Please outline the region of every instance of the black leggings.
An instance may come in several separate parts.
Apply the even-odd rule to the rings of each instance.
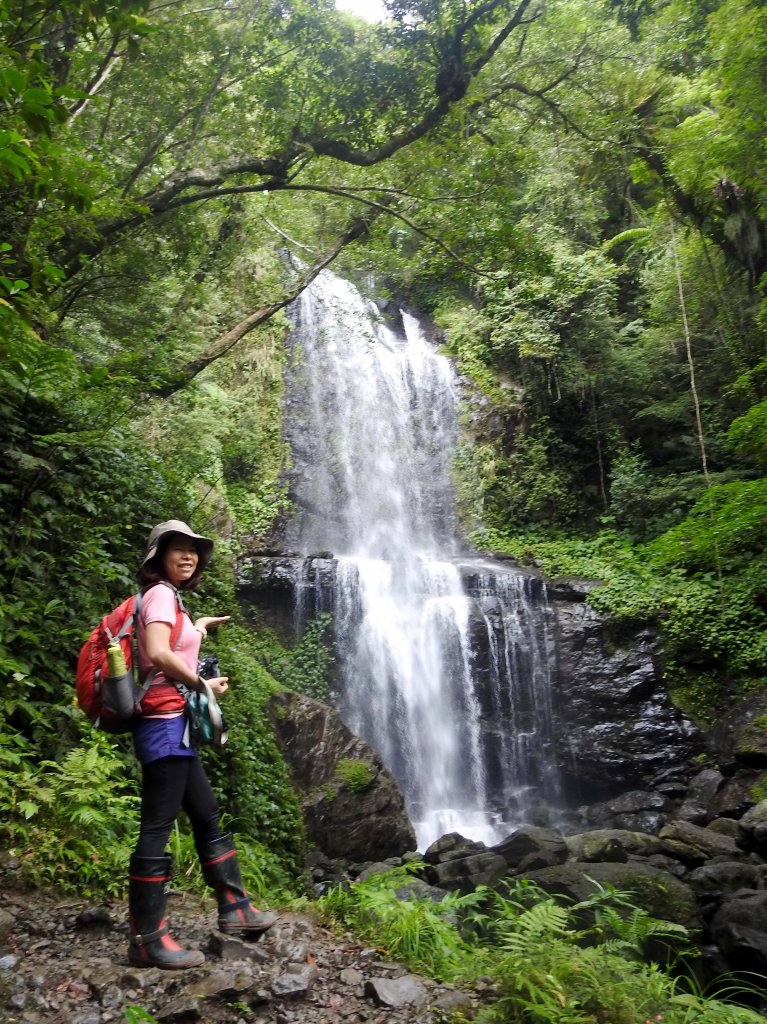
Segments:
[[[221,835],[219,822],[220,812],[219,805],[199,758],[169,756],[153,761],[143,766],[142,779],[140,834],[134,855],[141,857],[163,857],[171,829],[182,807],[186,811],[191,822],[197,849],[202,849]]]

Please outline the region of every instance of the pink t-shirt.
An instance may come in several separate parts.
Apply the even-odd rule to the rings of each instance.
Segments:
[[[159,583],[147,590],[142,599],[138,637],[140,679],[144,680],[153,667],[146,653],[145,628],[150,622],[166,622],[172,629],[175,624],[178,612],[178,605],[175,589],[169,585]],[[176,713],[183,710],[185,705],[184,699],[174,684],[168,680],[162,672],[158,670],[147,693],[142,702],[143,715],[153,714]],[[200,634],[196,631],[188,614],[184,612],[182,628],[175,652],[196,675],[201,638]]]

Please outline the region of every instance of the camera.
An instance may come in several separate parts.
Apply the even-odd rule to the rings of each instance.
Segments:
[[[219,678],[221,674],[218,658],[216,655],[208,655],[198,660],[198,675],[204,679]]]

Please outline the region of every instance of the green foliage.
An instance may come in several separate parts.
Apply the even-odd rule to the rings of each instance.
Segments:
[[[255,901],[273,904],[288,900],[295,895],[296,885],[295,876],[286,871],[285,860],[251,835],[235,832],[234,837],[241,872],[246,889]],[[185,888],[202,896],[210,896],[211,892],[204,881],[191,830],[182,828],[177,822],[171,834],[169,848],[174,861],[175,880]],[[222,829],[230,828],[229,814],[222,815]]]
[[[136,1005],[128,1005],[123,1008],[124,1017],[127,1024],[141,1024],[141,1022],[146,1022],[146,1024],[158,1024],[156,1018],[143,1008]]]
[[[731,424],[728,431],[728,440],[734,451],[752,456],[762,471],[767,467],[767,399],[750,407],[745,414],[735,419]]]
[[[636,448],[627,448],[617,454],[612,463],[610,494],[610,511],[618,525],[640,535],[646,523],[649,506],[648,493],[651,479],[646,459]]]
[[[479,309],[451,298],[433,311],[435,321],[445,333],[445,348],[455,359],[460,371],[469,375],[482,391],[500,407],[504,404],[504,395],[496,375],[489,366],[489,335],[492,325],[490,319]]]
[[[360,792],[367,788],[375,779],[375,773],[371,766],[363,761],[345,758],[341,758],[336,765],[335,771],[344,786],[353,793]]]
[[[385,947],[391,957],[402,961],[412,968],[448,980],[457,977],[468,955],[468,948],[457,931],[454,920],[457,909],[466,903],[466,898],[450,894],[442,901],[436,904],[425,898],[397,900],[396,891],[406,887],[418,869],[415,864],[380,875],[373,875],[367,881],[350,886],[337,886],[316,902],[319,911],[345,926],[350,927],[363,938]]]
[[[587,1024],[606,1018],[626,1024],[643,1022],[665,1009],[669,1001],[670,981],[655,964],[645,965],[641,959],[643,943],[650,934],[672,935],[685,932],[681,927],[649,919],[645,912],[635,907],[626,921],[616,909],[626,905],[625,896],[598,893],[590,900],[565,908],[548,898],[530,904],[529,893],[523,901],[513,897],[498,908],[500,912],[495,929],[495,950],[487,956],[486,966],[498,976],[499,990],[496,1004],[483,1016],[486,1021],[564,1021]],[[571,924],[584,909],[596,910],[596,924],[586,947],[577,944],[586,936]],[[605,905],[608,899],[615,899],[617,906]]]
[[[464,377],[465,435],[455,466],[463,515],[481,544],[604,581],[589,599],[622,623],[661,622],[677,699],[702,719],[765,677],[767,572],[764,561],[764,344],[767,193],[763,171],[765,13],[760,2],[549,3],[487,61],[485,48],[509,10],[505,4],[393,4],[391,24],[373,28],[323,5],[149,5],[145,0],[0,2],[0,673],[0,763],[6,782],[22,772],[24,808],[9,801],[9,828],[21,839],[45,819],[52,850],[76,824],[54,819],[39,795],[54,786],[52,763],[65,764],[83,726],[71,705],[73,661],[88,629],[129,590],[148,526],[172,515],[231,537],[192,605],[233,608],[233,560],[242,549],[265,548],[292,508],[286,491],[291,459],[281,439],[284,321],[277,317],[230,346],[229,328],[281,299],[296,274],[279,252],[287,242],[313,261],[371,197],[408,219],[378,218],[364,250],[348,248],[344,266],[363,275],[375,265],[397,293],[433,310]],[[228,627],[217,646],[232,680],[230,749],[212,767],[240,830],[291,863],[300,853],[299,814],[263,708],[275,680],[323,698],[332,664],[326,623],[318,619],[287,654],[267,637]],[[704,494],[677,268],[714,487]],[[426,112],[432,130],[421,137],[409,130]],[[350,152],[381,145],[380,160]],[[132,792],[126,759],[116,776]],[[626,531],[593,533],[599,520]],[[551,538],[565,526],[585,537]],[[483,66],[471,84],[461,74]]]
[[[241,627],[226,626],[217,642],[217,651],[223,672],[231,678],[224,711],[229,729],[229,740],[223,753],[218,759],[211,755],[210,772],[216,788],[222,795],[222,803],[232,817],[235,830],[258,842],[291,869],[297,869],[303,845],[303,826],[295,792],[292,787],[286,765],[275,744],[273,732],[264,707],[269,695],[278,689],[278,684],[250,652],[250,634]]]
[[[656,964],[643,961],[648,940],[670,940],[677,948],[685,943],[685,928],[653,918],[632,904],[626,894],[600,889],[581,903],[563,906],[525,880],[504,895],[486,887],[464,896],[449,893],[439,904],[418,896],[407,885],[421,866],[411,865],[351,886],[338,886],[317,902],[321,912],[370,941],[384,946],[390,956],[436,978],[469,984],[480,976],[493,993],[492,1003],[480,1010],[479,1021],[509,1024],[603,1024],[647,1024],[658,1019],[671,1024],[730,1022],[734,1024],[756,1024],[760,1015],[735,1003],[705,997],[682,977],[673,978]],[[737,999],[737,988],[727,994]],[[583,928],[584,917],[593,923]]]
[[[691,510],[685,520],[652,543],[651,550],[660,564],[681,565],[694,570],[715,570],[718,561],[725,560],[729,569],[740,569],[752,562],[764,549],[767,538],[767,478],[758,480],[739,481],[714,487],[707,491]]]
[[[163,450],[150,452],[129,422],[130,404],[113,383],[78,372],[70,354],[46,344],[20,326],[8,340],[0,377],[3,455],[0,472],[1,542],[0,656],[2,660],[3,686],[0,756],[4,778],[20,803],[8,806],[7,839],[25,850],[24,869],[28,879],[41,884],[52,878],[81,891],[121,891],[131,840],[126,834],[135,824],[135,773],[125,743],[114,749],[101,736],[91,736],[89,747],[79,748],[81,730],[90,737],[88,726],[72,705],[75,662],[82,642],[101,616],[135,589],[134,573],[150,526],[166,517],[183,518],[204,530],[201,506],[211,495],[196,496],[193,481],[203,477],[209,448],[177,448],[173,461],[162,460]],[[243,728],[230,744],[237,769],[233,796],[240,829],[270,845],[275,852],[254,855],[264,878],[277,878],[277,860],[294,861],[301,843],[299,817],[285,769],[261,709],[263,669],[244,658],[243,678],[257,680],[251,706],[245,689],[233,699],[232,724]],[[233,605],[232,566],[225,546],[220,545],[200,595],[193,595],[189,605],[229,610]],[[78,775],[89,776],[93,787],[75,785]],[[222,788],[226,794],[228,769],[222,767]],[[184,424],[184,436],[193,443],[194,433]],[[94,763],[81,764],[85,752]],[[69,800],[58,799],[70,787]],[[125,807],[116,798],[125,792]]]
[[[558,441],[545,420],[541,420],[537,426],[534,434],[524,437],[518,437],[514,451],[508,457],[505,481],[499,488],[498,500],[509,523],[518,524],[545,521],[553,525],[566,523],[572,516],[575,506],[571,477],[564,465],[564,460],[557,458]]]
[[[0,433],[3,438],[0,466],[0,579],[4,596],[0,599],[0,672],[3,680],[4,714],[1,728],[35,740],[40,757],[52,757],[66,748],[76,731],[68,722],[75,664],[80,645],[101,616],[131,592],[138,556],[151,523],[172,515],[187,515],[182,484],[175,473],[138,444],[124,421],[125,406],[110,388],[91,387],[87,375],[76,372],[71,355],[44,343],[22,328],[0,344],[4,358],[0,381]],[[97,413],[101,401],[109,404]]]
[[[65,891],[74,891],[89,895],[120,895],[123,889],[134,833],[138,826],[139,799],[135,780],[126,777],[124,761],[108,738],[87,727],[82,745],[70,750],[60,762],[44,761],[39,765],[27,752],[9,754],[7,746],[0,746],[0,802],[3,845],[15,850],[20,858],[24,877],[32,884],[41,887],[54,884]]]
[[[758,780],[751,789],[750,794],[750,798],[754,803],[758,803],[766,799],[767,799],[767,775]]]
[[[645,545],[634,545],[614,530],[604,530],[591,537],[557,537],[529,532],[508,536],[485,530],[476,531],[472,539],[484,548],[514,555],[524,564],[538,564],[548,576],[577,575],[597,581],[601,584],[589,592],[588,601],[599,611],[614,617],[617,623],[635,627],[651,620],[660,626],[664,639],[666,677],[677,703],[700,724],[710,723],[734,696],[764,683],[764,660],[767,655],[767,619],[764,596],[767,591],[767,571],[763,543],[763,515],[760,511],[761,482],[745,482],[712,489],[713,524],[709,514],[708,497],[705,493],[685,521]],[[722,556],[722,577],[716,571],[714,535]]]
[[[281,648],[279,653],[269,659],[269,671],[286,687],[321,701],[327,700],[328,688],[328,675],[333,665],[332,635],[333,619],[329,613],[321,613],[309,622],[300,638],[293,647],[287,649]]]

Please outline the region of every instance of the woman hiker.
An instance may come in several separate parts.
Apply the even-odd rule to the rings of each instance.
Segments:
[[[149,536],[146,553],[138,573],[142,596],[138,628],[139,671],[142,681],[154,671],[151,683],[142,701],[142,715],[134,729],[135,750],[142,767],[140,834],[129,868],[130,964],[178,971],[204,963],[203,952],[183,949],[170,937],[165,914],[166,894],[171,878],[171,858],[164,850],[180,808],[188,812],[204,879],[217,895],[219,930],[253,936],[268,929],[277,920],[275,913],[258,911],[251,903],[243,887],[232,835],[220,833],[220,808],[196,750],[188,744],[184,697],[175,684],[179,682],[191,689],[201,689],[197,670],[199,649],[208,629],[226,621],[230,616],[202,617],[193,622],[183,608],[182,593],[195,589],[211,556],[214,542],[193,532],[183,521],[169,520],[154,527]],[[227,676],[206,680],[216,698],[228,690]]]

